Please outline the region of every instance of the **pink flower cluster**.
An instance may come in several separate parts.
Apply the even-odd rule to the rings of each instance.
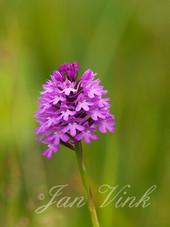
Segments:
[[[103,86],[99,86],[101,81],[98,79],[93,81],[95,74],[89,69],[83,73],[82,78],[77,79],[79,68],[78,63],[76,62],[72,64],[59,65],[59,71],[54,71],[51,77],[43,87],[44,91],[40,92],[41,96],[38,101],[39,109],[34,116],[40,124],[40,127],[36,128],[36,136],[41,132],[41,136],[37,140],[48,145],[47,150],[42,154],[47,156],[49,160],[53,152],[56,153],[59,149],[58,145],[61,144],[71,149],[74,149],[74,145],[84,138],[86,143],[90,144],[90,139],[98,140],[98,136],[92,133],[97,130],[97,125],[100,132],[105,133],[109,130],[110,132],[114,132],[113,126],[115,123],[113,120],[114,116],[109,113],[110,104],[109,103],[110,98],[102,98],[102,95],[106,94],[107,90],[103,90]]]

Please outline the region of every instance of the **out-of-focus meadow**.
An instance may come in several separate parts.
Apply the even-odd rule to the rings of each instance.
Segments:
[[[74,197],[84,194],[74,152],[62,147],[49,161],[42,154],[46,147],[35,140],[33,128],[39,126],[33,116],[38,107],[37,99],[44,83],[52,72],[65,62],[79,61],[80,70],[79,75],[89,68],[98,73],[98,77],[102,80],[102,85],[109,91],[106,97],[110,97],[111,111],[116,117],[116,130],[114,134],[109,133],[105,134],[98,133],[100,139],[92,142],[90,146],[83,143],[85,162],[101,226],[108,227],[138,227],[142,226],[151,227],[168,227],[170,222],[170,181],[170,169],[168,103],[168,78],[170,54],[170,6],[169,1],[147,0],[140,1],[134,0],[101,0],[87,1],[70,0],[35,0],[24,1],[18,0],[0,0],[0,7],[0,146],[0,226],[12,227],[41,226],[53,227],[90,226],[91,224],[87,206],[67,208],[57,208],[54,204],[41,214],[36,214],[34,210],[50,201],[49,191],[54,185],[68,184],[62,195]],[[151,194],[150,205],[146,208],[130,208],[126,206],[122,208],[115,208],[114,202],[104,208],[99,207],[106,195],[102,195],[97,191],[101,184],[107,184],[113,187],[119,185],[120,190],[126,183],[131,185],[126,196],[135,196],[139,199],[151,185],[157,185],[156,190]],[[39,193],[44,193],[46,199],[42,200],[38,199]]]

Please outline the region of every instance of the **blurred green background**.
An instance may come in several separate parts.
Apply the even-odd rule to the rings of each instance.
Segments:
[[[92,0],[81,1],[75,0],[31,0],[27,1],[19,0],[0,0],[0,124],[1,128],[0,133],[0,226],[17,227],[36,226],[62,227],[73,226],[92,226],[87,206],[80,208],[57,208],[54,204],[41,214],[36,214],[34,210],[50,201],[49,191],[54,185],[69,184],[63,192],[63,196],[69,195],[73,198],[84,194],[74,152],[60,146],[60,151],[49,160],[41,156],[46,147],[35,140],[33,128],[38,126],[33,116],[38,107],[37,99],[44,83],[52,72],[65,62],[71,63],[78,60],[80,68],[79,76],[88,68],[98,73],[98,77],[102,80],[102,85],[109,91],[106,97],[110,97],[111,106],[111,112],[116,118],[116,133],[99,134],[99,140],[87,145],[83,143],[85,162],[101,226],[108,227],[138,227],[142,226],[151,227],[168,227],[170,222],[170,165],[168,115],[168,78],[170,54],[170,5],[168,0],[145,0],[141,1],[133,0]],[[99,207],[106,195],[102,195],[97,191],[101,184],[107,184],[113,187],[119,185],[118,190],[128,183],[132,186],[128,191],[128,196],[135,196],[139,199],[151,185],[157,185],[156,189],[151,195],[150,206],[144,209],[140,206],[136,208],[115,208],[114,202],[103,209]],[[44,193],[45,199],[40,201],[37,197],[39,193]]]

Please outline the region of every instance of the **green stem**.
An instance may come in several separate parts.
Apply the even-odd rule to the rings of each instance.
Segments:
[[[83,158],[83,154],[81,142],[79,142],[79,143],[75,145],[75,150],[78,164],[81,176],[86,193],[86,194],[88,205],[89,210],[91,218],[93,225],[93,227],[99,227],[99,224],[95,207],[91,190],[90,186],[87,179],[85,167]]]

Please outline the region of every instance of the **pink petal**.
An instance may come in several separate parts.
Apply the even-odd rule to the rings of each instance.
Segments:
[[[59,145],[60,141],[60,136],[57,134],[56,134],[54,142],[55,145]]]
[[[74,126],[70,126],[70,134],[73,136],[77,135],[76,134],[76,128]]]
[[[95,140],[99,139],[98,138],[98,136],[94,134],[90,134],[90,137]]]
[[[49,151],[47,155],[47,159],[50,159],[52,155],[52,150],[50,148]]]
[[[107,133],[107,131],[104,125],[102,124],[100,125],[99,126],[99,131],[102,133]]]
[[[84,137],[85,142],[88,144],[92,143],[91,142],[88,134],[85,134]]]
[[[60,134],[61,139],[65,142],[67,142],[70,138],[68,135],[64,134]]]
[[[76,127],[79,131],[83,131],[85,128],[85,127],[77,124]]]
[[[66,126],[62,129],[63,134],[64,132],[65,134],[68,130],[69,131],[70,126],[68,125]]]
[[[75,139],[79,141],[80,140],[83,138],[83,133],[79,133],[81,134],[76,135]]]

